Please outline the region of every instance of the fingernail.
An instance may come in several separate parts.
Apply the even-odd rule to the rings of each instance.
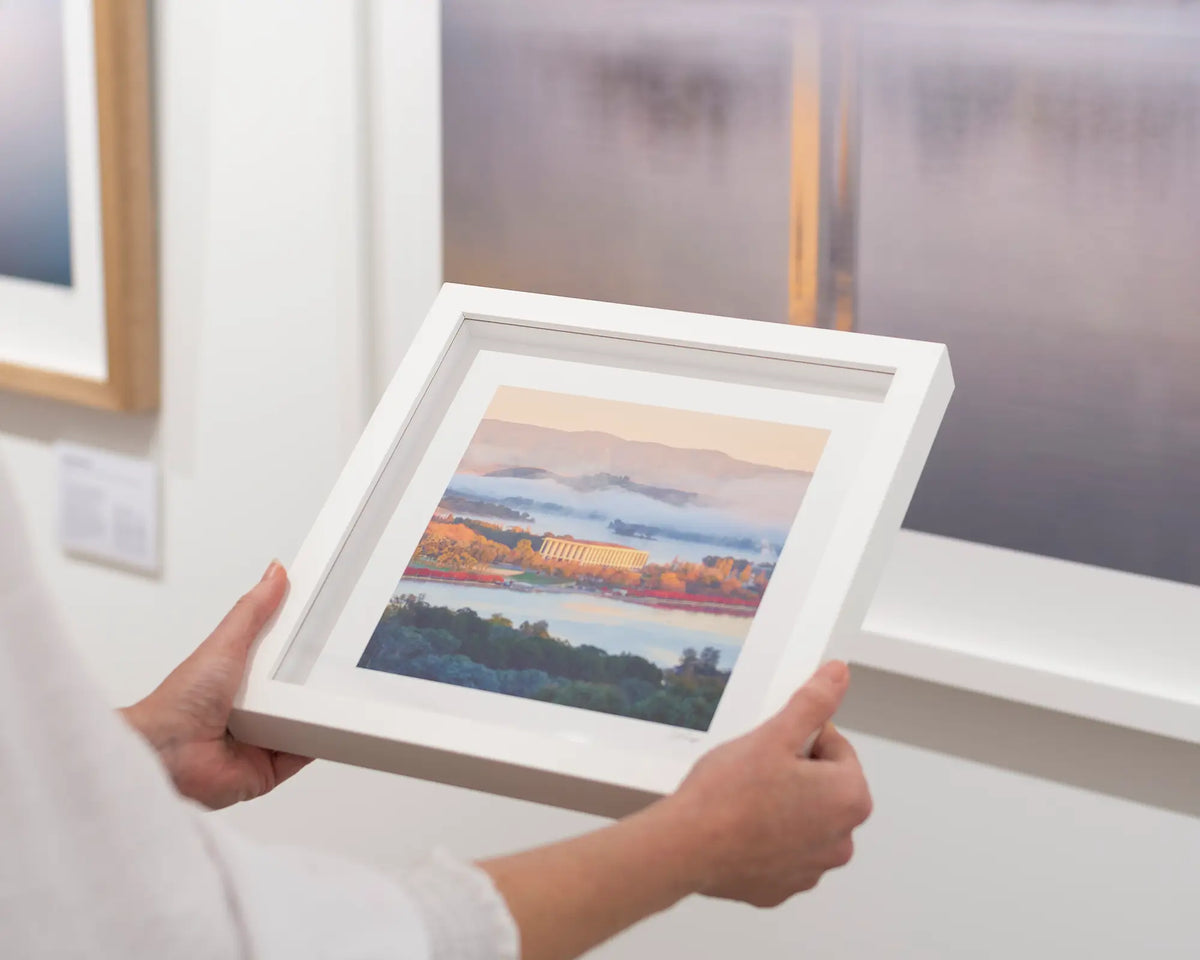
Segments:
[[[840,684],[844,682],[848,679],[849,671],[847,665],[841,661],[830,661],[822,666],[818,672],[820,676],[829,681],[836,684]]]
[[[264,573],[260,582],[264,582],[274,577],[282,568],[282,566],[278,560],[272,560]]]

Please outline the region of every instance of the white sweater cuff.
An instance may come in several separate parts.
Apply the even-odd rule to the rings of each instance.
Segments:
[[[406,891],[417,907],[426,927],[431,947],[431,960],[519,960],[520,952],[518,928],[503,898],[486,872],[475,866],[458,860],[445,851],[438,849],[405,871],[402,880]]]

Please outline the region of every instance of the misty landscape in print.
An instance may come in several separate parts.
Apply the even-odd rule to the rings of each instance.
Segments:
[[[498,388],[358,663],[359,667],[694,729],[708,730],[828,437],[826,430],[506,386]]]

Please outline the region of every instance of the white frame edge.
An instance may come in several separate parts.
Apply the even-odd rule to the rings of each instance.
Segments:
[[[229,725],[241,737],[270,747],[417,775],[431,779],[609,815],[621,814],[644,804],[656,794],[641,787],[538,768],[528,755],[529,766],[454,750],[453,735],[411,743],[389,740],[365,724],[352,703],[307,705],[304,687],[273,678],[283,656],[304,622],[392,454],[463,322],[472,318],[610,336],[633,341],[666,342],[739,354],[757,354],[856,370],[876,370],[892,377],[876,424],[845,498],[860,509],[843,511],[831,538],[838,550],[827,551],[796,633],[827,637],[836,645],[858,630],[894,534],[905,511],[954,386],[946,350],[942,345],[809,328],[783,327],[754,322],[447,284],[439,295],[354,450],[291,569],[291,590],[276,618],[257,643]],[[768,695],[764,713],[780,704],[791,692],[803,656],[812,656],[811,644],[791,644]]]

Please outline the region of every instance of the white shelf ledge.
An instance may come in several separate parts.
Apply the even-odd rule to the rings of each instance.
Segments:
[[[1200,588],[902,530],[863,630],[840,653],[866,666],[1190,742],[1200,743]]]

